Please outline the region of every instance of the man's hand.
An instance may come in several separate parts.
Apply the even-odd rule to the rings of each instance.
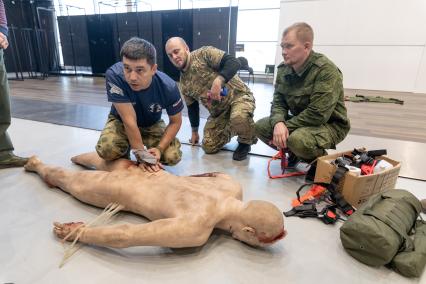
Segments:
[[[221,99],[220,92],[221,94],[222,87],[225,81],[223,77],[219,75],[219,76],[216,77],[212,84],[210,92],[210,97],[212,100],[216,100],[220,101]]]
[[[286,142],[288,138],[289,134],[289,132],[286,126],[283,122],[279,122],[275,124],[273,134],[273,143],[277,148],[282,149],[287,148]]]
[[[155,164],[141,163],[140,166],[144,171],[152,172],[156,172],[162,169],[163,169],[163,167],[161,163],[160,164],[161,153],[159,149],[155,148],[151,148],[147,150],[150,154],[151,154],[157,159],[157,163]]]
[[[192,135],[190,139],[189,138],[189,143],[193,146],[198,144],[199,142],[199,136],[198,132],[194,131],[192,131]]]
[[[6,36],[2,33],[0,31],[0,48],[3,49],[7,49],[8,45],[8,40]]]

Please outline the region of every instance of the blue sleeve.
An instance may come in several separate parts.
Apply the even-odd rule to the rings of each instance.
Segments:
[[[130,98],[126,91],[124,87],[123,80],[116,74],[110,69],[106,71],[106,87],[108,99],[109,102],[118,103],[126,103],[131,102]]]
[[[171,86],[168,90],[169,94],[166,94],[168,99],[168,103],[166,107],[167,114],[171,116],[176,114],[182,111],[184,106],[183,107],[183,102],[181,97],[180,92],[175,82],[173,82],[173,86]]]

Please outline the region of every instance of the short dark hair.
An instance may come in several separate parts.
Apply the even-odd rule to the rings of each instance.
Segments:
[[[153,44],[148,41],[141,38],[136,37],[132,37],[132,38],[126,41],[123,45],[121,49],[120,54],[121,59],[125,57],[131,60],[146,59],[147,63],[152,66],[152,65],[156,64],[156,50]]]

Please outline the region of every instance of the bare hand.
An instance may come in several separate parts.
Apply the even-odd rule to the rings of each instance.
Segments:
[[[287,128],[283,122],[277,122],[279,123],[275,124],[273,134],[273,143],[277,148],[282,149],[287,148],[286,142],[288,138],[289,134],[289,132]]]
[[[198,132],[194,132],[193,130],[191,138],[189,139],[189,143],[193,146],[198,144],[199,142],[199,136]]]
[[[7,49],[7,48],[9,44],[8,45],[8,40],[6,36],[2,33],[0,31],[0,48],[3,49]]]
[[[221,96],[220,94],[222,89],[223,79],[221,76],[219,76],[213,81],[210,92],[210,97],[212,100],[216,100],[220,101],[222,97]]]

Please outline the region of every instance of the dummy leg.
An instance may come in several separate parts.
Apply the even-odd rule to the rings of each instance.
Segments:
[[[99,170],[104,171],[110,171],[122,169],[127,169],[132,166],[136,166],[134,162],[126,159],[119,159],[112,161],[107,161],[103,159],[95,152],[89,152],[72,157],[71,160],[74,163],[82,166],[86,168]]]
[[[40,160],[33,155],[25,166],[26,171],[35,172],[51,187],[58,187],[64,191],[69,193],[81,201],[98,207],[104,208],[111,203],[120,203],[118,193],[119,193],[118,189],[111,185],[111,179],[107,177],[111,174],[105,171],[80,171],[80,172],[68,170],[58,167],[50,166],[46,165]]]

